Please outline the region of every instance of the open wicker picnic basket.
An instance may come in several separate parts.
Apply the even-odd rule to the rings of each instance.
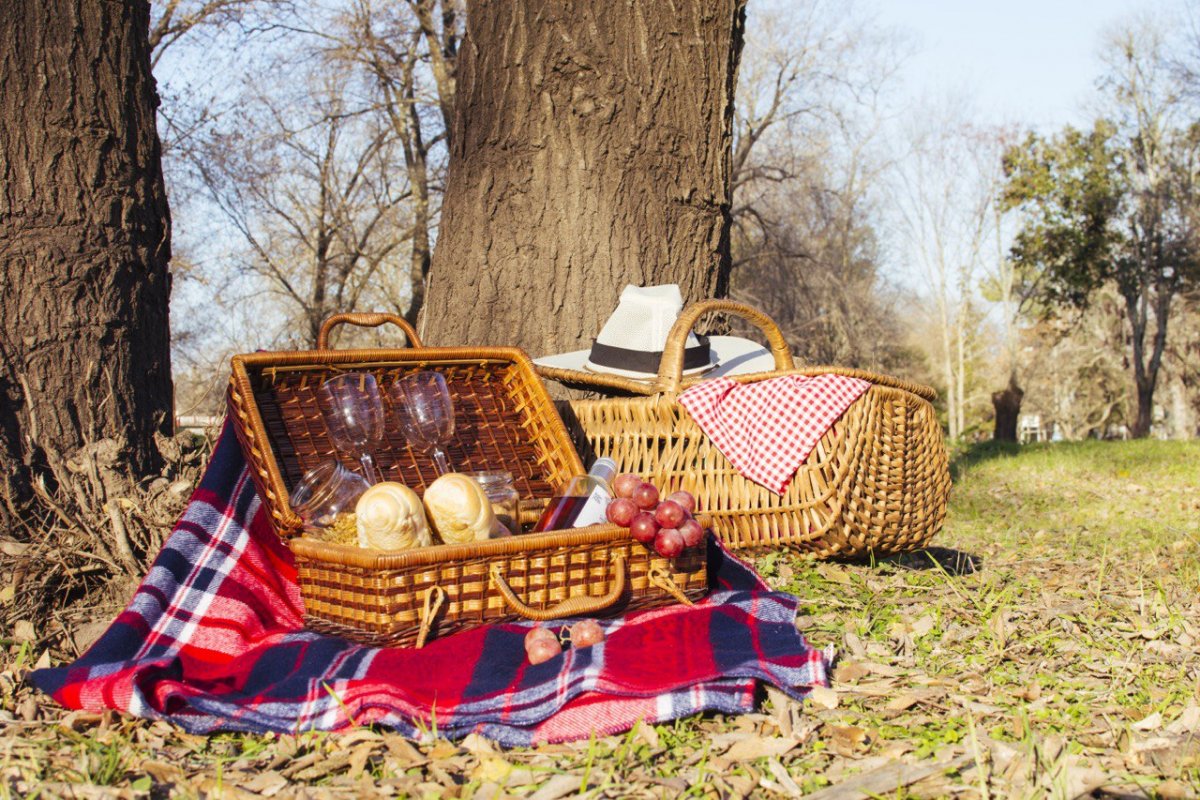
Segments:
[[[652,382],[538,366],[541,376],[611,396],[600,399],[572,400],[564,415],[579,448],[589,459],[604,456],[614,459],[622,471],[634,472],[663,486],[665,491],[688,490],[696,496],[699,508],[711,518],[714,533],[733,548],[786,546],[818,558],[850,558],[907,551],[924,546],[944,522],[950,485],[948,458],[931,400],[936,396],[931,388],[859,370],[830,367],[796,368],[783,334],[769,317],[750,306],[732,301],[712,300],[689,305],[678,317],[666,342],[657,379]],[[743,383],[784,375],[840,374],[865,379],[872,384],[820,440],[781,497],[741,476],[694,422],[676,398],[700,377],[682,378],[684,340],[700,317],[713,311],[742,317],[763,331],[775,361],[775,371],[735,377]]]
[[[304,537],[301,520],[288,503],[289,492],[308,469],[336,456],[317,405],[316,390],[324,380],[341,372],[369,372],[383,386],[411,372],[433,369],[444,375],[455,404],[455,438],[447,447],[457,470],[508,469],[523,500],[535,506],[584,470],[563,424],[526,354],[514,348],[423,348],[414,330],[400,317],[381,314],[342,314],[328,318],[321,330],[316,351],[250,353],[233,357],[228,400],[231,420],[261,498],[278,533],[287,540],[295,558],[308,627],[374,645],[422,645],[427,638],[479,624],[520,619],[548,620],[571,616],[608,614],[696,599],[707,592],[706,558],[700,547],[669,561],[631,539],[627,529],[609,525],[523,535],[459,545],[440,545],[393,553],[361,549]],[[410,447],[389,420],[374,456],[384,479],[399,480],[421,494],[437,475],[431,456]],[[339,323],[373,326],[392,321],[406,332],[410,349],[330,350],[327,345],[330,330]]]

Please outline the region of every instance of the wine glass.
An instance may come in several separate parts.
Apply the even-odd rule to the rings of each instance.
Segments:
[[[356,456],[362,465],[364,476],[371,485],[379,481],[372,451],[382,438],[383,428],[383,409],[377,384],[373,375],[366,373],[346,373],[325,381],[317,391],[318,402],[325,421],[330,439],[337,450]]]
[[[432,450],[438,474],[446,474],[452,470],[443,446],[452,437],[454,430],[454,411],[452,399],[444,378],[440,373],[431,371],[420,371],[396,381],[391,388],[392,396],[401,411],[398,417],[399,424],[410,444],[423,451]]]

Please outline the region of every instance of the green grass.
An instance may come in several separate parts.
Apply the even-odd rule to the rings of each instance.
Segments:
[[[67,795],[79,784],[110,787],[143,797],[199,797],[242,788],[283,797],[364,797],[374,795],[429,797],[527,796],[543,788],[598,797],[771,797],[818,790],[889,765],[957,764],[916,783],[898,782],[878,797],[1065,797],[1084,790],[1147,797],[1200,790],[1200,718],[1200,442],[1088,442],[1017,447],[979,446],[959,455],[947,523],[929,550],[863,564],[816,563],[778,552],[756,560],[773,586],[795,593],[802,603],[798,623],[815,646],[835,645],[839,652],[833,708],[772,695],[759,713],[738,717],[704,716],[564,746],[503,751],[476,742],[409,745],[390,732],[360,729],[345,735],[191,737],[167,725],[117,717],[88,723],[76,734],[42,723],[8,727],[0,744],[0,796]],[[770,741],[789,736],[797,745],[783,755],[731,761],[725,757],[738,740]],[[40,654],[14,644],[7,655],[11,675],[26,668]],[[2,682],[4,710],[15,714],[30,690]],[[64,712],[44,704],[42,718],[60,719]],[[277,784],[263,783],[262,773],[281,775]]]

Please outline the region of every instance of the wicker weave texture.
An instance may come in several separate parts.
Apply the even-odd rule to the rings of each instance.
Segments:
[[[535,618],[550,610],[549,618],[576,616],[566,604],[591,599],[590,616],[607,615],[678,602],[679,598],[663,587],[665,582],[691,601],[707,593],[707,571],[703,548],[696,548],[669,562],[630,538],[627,529],[604,525],[567,532],[524,536],[521,549],[497,547],[503,542],[488,542],[447,553],[427,564],[396,565],[383,555],[376,564],[361,563],[361,551],[307,539],[293,541],[300,582],[309,592],[305,599],[307,626],[375,645],[411,645],[425,626],[431,635],[443,636],[479,624]],[[527,610],[515,610],[503,597],[496,577],[504,581]],[[602,602],[618,581],[625,584],[610,604]],[[444,592],[444,604],[426,603],[431,591]],[[360,564],[342,563],[358,555]],[[555,608],[565,606],[564,613],[553,613]]]

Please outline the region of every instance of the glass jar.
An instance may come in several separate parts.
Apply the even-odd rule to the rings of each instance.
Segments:
[[[520,534],[519,510],[519,495],[514,486],[512,472],[498,470],[469,473],[480,484],[492,505],[497,520],[508,534]]]
[[[308,471],[288,497],[291,506],[302,519],[306,529],[326,528],[334,525],[340,516],[353,513],[358,499],[371,486],[366,479],[335,461],[327,461]]]

